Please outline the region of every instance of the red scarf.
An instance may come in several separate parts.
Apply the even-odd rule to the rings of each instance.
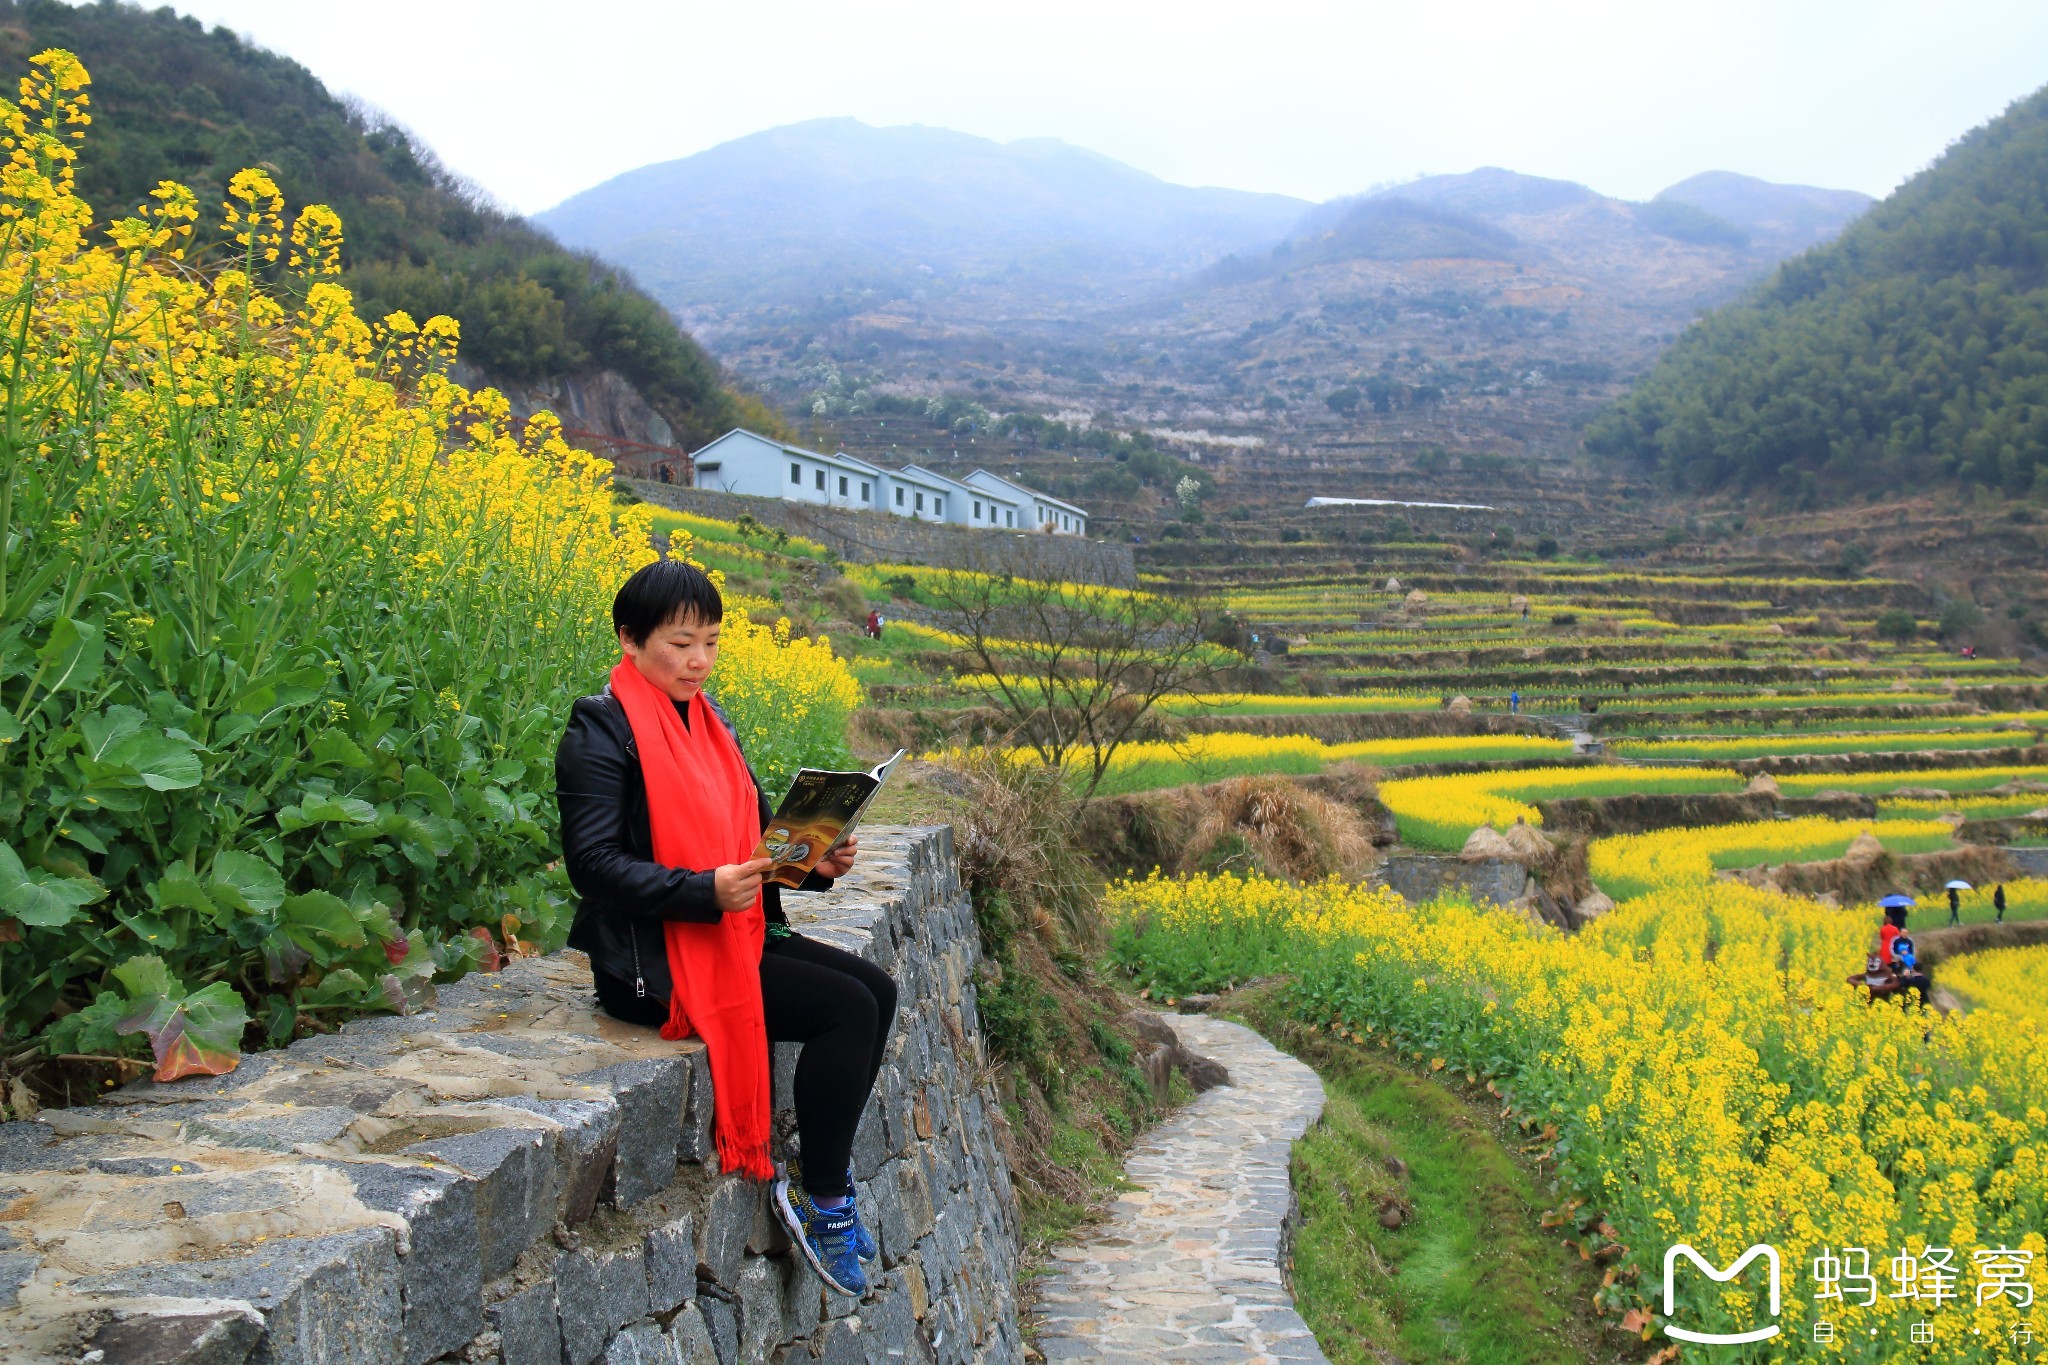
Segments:
[[[665,944],[673,982],[669,1019],[659,1032],[664,1039],[679,1040],[696,1033],[705,1040],[714,1088],[715,1136],[721,1168],[761,1180],[772,1179],[770,1066],[759,974],[765,931],[764,909],[758,894],[753,905],[711,924],[675,921],[665,923]],[[654,859],[665,866],[701,870],[749,860],[762,834],[753,779],[734,739],[700,691],[689,700],[690,718],[686,726],[673,701],[644,677],[628,657],[611,672],[611,690],[626,712],[638,750],[648,797]]]

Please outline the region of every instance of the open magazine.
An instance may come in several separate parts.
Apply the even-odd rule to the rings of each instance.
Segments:
[[[763,880],[793,888],[799,886],[829,850],[850,835],[905,750],[900,748],[888,759],[867,772],[838,772],[805,768],[798,772],[752,856],[774,858],[776,863]]]

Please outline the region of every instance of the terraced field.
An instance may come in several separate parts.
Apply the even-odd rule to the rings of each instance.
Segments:
[[[1716,1356],[1737,1362],[1839,1359],[1813,1338],[1823,1317],[1885,1362],[1963,1357],[2026,1320],[2020,1292],[2047,1293],[2048,1034],[2041,999],[2048,932],[2048,681],[2036,654],[1979,649],[1933,589],[1907,577],[1825,570],[1795,558],[1614,564],[1474,551],[1468,526],[1349,539],[1274,540],[1273,555],[1172,541],[1143,549],[1144,592],[1208,597],[1223,663],[1201,688],[1163,698],[1098,774],[1096,837],[1145,837],[1165,870],[1109,887],[1110,965],[1157,999],[1274,980],[1255,1007],[1338,1048],[1368,1049],[1515,1125],[1519,1159],[1556,1204],[1542,1221],[1600,1276],[1588,1306],[1607,1345],[1668,1364],[1660,1256],[1682,1240],[1723,1264],[1758,1241],[1777,1247],[1791,1276],[1781,1340]],[[976,657],[932,590],[940,569],[884,565],[848,580],[891,620],[880,640],[840,641],[869,687],[866,745],[913,743],[938,759],[965,746],[1002,746],[1035,762],[1001,696],[1023,691],[1003,660]],[[1949,1248],[1960,1266],[2019,1263],[2007,1290],[1962,1276],[1966,1310],[1940,1314],[1898,1295],[1867,1305],[1820,1305],[1807,1268],[1854,1246],[1887,1265]],[[1371,855],[1321,883],[1260,859],[1290,838],[1282,788],[1310,792],[1370,837]],[[1932,992],[1878,998],[1865,980],[1883,896],[1902,897]],[[1688,1292],[1680,1311],[1696,1329],[1740,1330],[1747,1301]],[[1376,1239],[1387,1226],[1361,1209],[1351,1234],[1304,1240],[1303,1251]],[[1379,1201],[1416,1199],[1415,1218],[1448,1217],[1395,1180]],[[1344,1321],[1342,1305],[1304,1304],[1312,1320]],[[1078,791],[1091,768],[1069,759]]]

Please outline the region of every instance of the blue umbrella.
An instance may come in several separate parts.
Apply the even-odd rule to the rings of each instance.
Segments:
[[[1916,904],[1915,899],[1908,895],[1893,893],[1883,897],[1877,902],[1881,908],[1911,908]]]

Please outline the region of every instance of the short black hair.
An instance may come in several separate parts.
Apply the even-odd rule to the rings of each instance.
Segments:
[[[672,622],[689,618],[706,625],[723,621],[722,596],[703,570],[679,560],[663,558],[646,565],[629,577],[615,596],[612,614],[615,628],[636,645],[644,644],[650,633]]]

